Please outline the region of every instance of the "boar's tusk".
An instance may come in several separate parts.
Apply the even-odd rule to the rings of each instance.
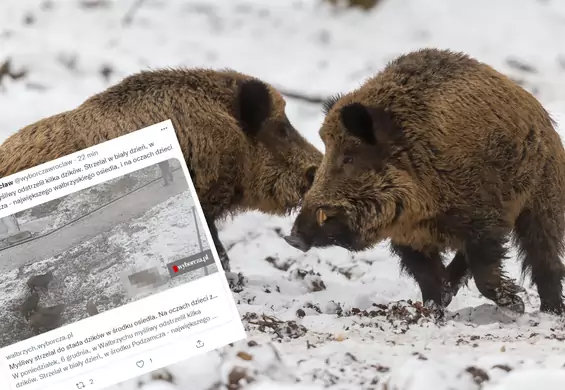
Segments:
[[[319,225],[322,226],[327,219],[328,218],[326,213],[324,212],[322,208],[318,208],[316,212],[316,219]]]

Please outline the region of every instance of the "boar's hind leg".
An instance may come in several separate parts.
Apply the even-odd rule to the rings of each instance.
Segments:
[[[480,237],[474,237],[466,242],[466,254],[469,266],[476,285],[481,294],[495,303],[508,314],[523,314],[525,310],[524,302],[517,294],[521,290],[513,281],[505,276],[502,265],[502,261],[505,257],[506,253],[506,249],[504,245],[506,241],[501,235],[489,234],[488,231],[481,233]]]
[[[522,211],[515,224],[515,240],[520,250],[523,272],[531,271],[532,280],[537,286],[541,302],[540,311],[561,315],[564,311],[562,292],[562,281],[565,276],[565,267],[560,258],[564,250],[563,238],[565,233],[565,227],[564,212],[558,206],[560,202],[556,199],[547,201],[543,206],[538,203],[536,207]]]
[[[226,273],[231,271],[230,260],[224,247],[221,241],[220,242],[218,231],[213,220],[207,217],[206,216],[206,220],[215,246],[223,269]]]
[[[246,278],[240,273],[235,273],[231,272],[230,261],[228,254],[219,238],[218,232],[214,221],[210,218],[206,217],[207,224],[208,224],[213,241],[217,251],[223,269],[230,288],[233,292],[241,292],[247,282]]]
[[[441,258],[439,251],[435,249],[425,253],[416,250],[408,246],[392,244],[391,247],[393,253],[400,257],[401,265],[402,269],[415,279],[419,286],[422,294],[422,301],[425,305],[429,306],[434,304],[439,311],[443,312],[444,306],[443,298],[444,292],[444,282],[446,278],[446,271]],[[441,315],[444,313],[436,313]]]

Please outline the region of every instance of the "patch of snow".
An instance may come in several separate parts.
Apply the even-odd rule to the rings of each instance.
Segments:
[[[153,381],[145,384],[141,387],[141,389],[146,390],[175,390],[178,388],[172,384],[168,382],[160,381]]]
[[[535,388],[538,388],[546,390],[562,390],[565,383],[565,368],[560,370],[552,369],[529,369],[521,371],[517,371],[510,374],[500,381],[498,385],[490,387],[493,390],[527,390]]]

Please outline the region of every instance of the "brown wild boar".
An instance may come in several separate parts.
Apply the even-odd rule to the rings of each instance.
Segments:
[[[193,180],[225,272],[230,272],[229,258],[219,239],[215,221],[241,211],[254,210],[277,215],[285,215],[297,207],[313,180],[315,171],[323,155],[295,129],[285,114],[285,100],[276,89],[256,78],[228,69],[219,70],[201,69],[166,69],[153,71],[144,71],[130,76],[108,89],[89,98],[76,108],[41,120],[25,127],[9,137],[0,147],[0,177],[4,177],[156,123],[171,119]]]
[[[562,284],[565,268],[560,258],[564,250],[565,210],[565,152],[553,121],[543,107],[531,94],[491,67],[464,54],[446,50],[422,49],[398,57],[356,90],[333,99],[325,105],[326,116],[319,132],[325,146],[325,153],[312,187],[307,193],[290,235],[285,238],[289,244],[304,251],[314,247],[340,246],[352,251],[363,251],[388,238],[392,252],[400,257],[402,267],[415,279],[421,290],[423,302],[437,308],[440,315],[450,300],[450,292],[469,271],[479,291],[510,314],[524,313],[524,303],[516,294],[520,288],[504,275],[502,264],[507,252],[506,244],[511,236],[519,248],[524,272],[530,273],[541,298],[541,312],[563,313]],[[455,260],[445,269],[441,255],[450,249],[456,251]]]

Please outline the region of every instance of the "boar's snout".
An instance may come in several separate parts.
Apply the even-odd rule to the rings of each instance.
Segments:
[[[293,226],[289,235],[285,236],[284,239],[288,244],[296,249],[306,252],[310,250],[312,246],[311,240],[310,240],[313,230],[311,225],[310,210],[303,208],[299,213],[297,217],[294,222]]]
[[[285,236],[284,239],[288,244],[295,248],[304,252],[306,252],[312,247],[306,243],[301,237],[293,235],[288,235],[290,236]]]
[[[310,204],[301,210],[296,219],[289,235],[283,238],[289,245],[304,252],[309,251],[312,247],[321,248],[335,246],[339,246],[351,250],[360,250],[363,246],[358,233],[351,229],[349,223],[351,217],[343,207],[339,206],[327,205],[317,206]]]

